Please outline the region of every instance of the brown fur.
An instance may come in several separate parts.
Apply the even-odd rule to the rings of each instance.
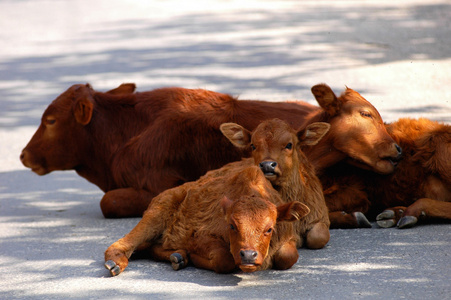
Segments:
[[[165,191],[152,200],[142,219],[132,231],[123,238],[112,244],[105,252],[105,264],[113,276],[117,275],[125,269],[132,252],[144,243],[150,248],[150,253],[154,259],[172,261],[174,269],[185,267],[190,260],[196,267],[213,270],[219,273],[232,272],[237,266],[246,273],[269,268],[288,269],[297,261],[296,237],[291,223],[282,221],[292,221],[302,218],[309,211],[307,207],[299,202],[284,203],[258,168],[242,162],[236,162],[227,165],[220,169],[211,171],[195,182],[190,182]],[[248,250],[255,254],[255,260],[251,263],[241,254]],[[175,253],[180,259],[175,261]]]
[[[21,154],[22,163],[41,176],[56,170],[75,170],[80,175],[101,188],[106,193],[100,203],[104,217],[122,217],[141,216],[152,198],[166,189],[197,179],[208,171],[250,155],[249,150],[241,151],[231,145],[219,130],[220,123],[235,122],[251,131],[262,121],[276,117],[285,120],[294,128],[300,128],[316,121],[330,122],[332,126],[329,134],[313,149],[304,149],[318,171],[348,157],[362,166],[383,173],[393,170],[387,159],[398,155],[393,142],[386,132],[379,115],[372,105],[351,88],[338,98],[327,85],[316,85],[312,90],[321,108],[300,101],[276,103],[250,100],[242,101],[228,95],[199,89],[165,88],[146,92],[134,93],[135,84],[125,84],[106,93],[94,91],[89,85],[74,85],[52,102],[43,114],[41,125]],[[370,112],[372,118],[362,117],[362,110]]]
[[[377,217],[379,225],[385,227],[396,225],[401,228],[413,226],[420,218],[428,218],[451,219],[451,126],[426,119],[401,119],[396,122],[386,125],[388,132],[403,149],[403,158],[399,163],[395,172],[390,175],[380,175],[357,169],[351,169],[342,163],[327,170],[322,177],[326,199],[330,211],[364,212],[370,220],[383,210],[388,209]],[[331,218],[333,227],[358,227],[356,223],[343,224],[340,219]]]
[[[297,224],[296,231],[301,238],[297,246],[301,246],[305,239],[305,245],[309,248],[317,249],[325,246],[329,240],[329,217],[320,182],[316,175],[314,169],[301,150],[302,145],[316,145],[331,127],[326,123],[312,123],[304,130],[297,132],[279,118],[261,123],[252,133],[238,124],[228,123],[221,125],[221,129],[225,136],[236,146],[240,148],[252,148],[253,163],[257,165],[264,163],[273,163],[277,164],[273,172],[264,174],[285,201],[290,202],[296,199],[310,207],[310,214]],[[265,172],[263,166],[261,171]]]

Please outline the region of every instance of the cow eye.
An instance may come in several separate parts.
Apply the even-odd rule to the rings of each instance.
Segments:
[[[46,121],[47,126],[48,125],[52,125],[55,124],[56,120],[57,119],[51,118],[47,118]]]
[[[256,150],[256,148],[254,144],[251,144],[250,146],[252,150]]]
[[[233,224],[230,224],[230,229],[234,231],[235,231],[235,228]]]
[[[273,230],[270,226],[270,229],[269,227],[265,233],[265,235],[270,235],[272,232]]]
[[[285,148],[291,150],[293,146],[292,143],[288,143]]]
[[[372,116],[369,112],[365,111],[361,111],[360,113],[362,117],[371,118],[372,118]]]

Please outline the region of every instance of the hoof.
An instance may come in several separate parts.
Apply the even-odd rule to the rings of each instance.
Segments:
[[[176,252],[170,255],[170,259],[172,266],[173,269],[177,271],[185,267],[185,262],[181,254],[180,254]]]
[[[399,221],[397,225],[397,227],[401,229],[410,228],[414,226],[418,221],[418,220],[416,217],[412,216],[403,216]]]
[[[113,261],[111,260],[107,260],[104,265],[106,269],[108,269],[109,270],[111,275],[114,276],[115,276],[119,275],[121,271],[120,272],[120,267]]]
[[[356,219],[357,223],[359,228],[371,228],[372,226],[370,222],[368,220],[363,213],[359,212],[354,212],[353,214]]]
[[[376,217],[376,223],[377,223],[379,227],[385,228],[389,228],[394,226],[396,225],[395,220],[395,213],[391,210],[387,210],[385,211],[384,211]]]

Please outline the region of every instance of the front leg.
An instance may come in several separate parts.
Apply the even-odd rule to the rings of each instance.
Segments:
[[[273,269],[284,270],[291,268],[297,261],[299,257],[298,251],[296,245],[296,241],[292,240],[290,240],[282,245],[276,252],[273,256],[272,261],[272,267]]]
[[[214,271],[217,273],[229,273],[235,270],[236,267],[234,258],[230,251],[230,246],[222,240],[212,240],[207,243],[202,243],[197,245],[196,249],[189,254],[191,261],[195,267],[201,268]]]
[[[419,220],[423,218],[438,219],[451,220],[451,202],[447,202],[426,198],[420,198],[411,205],[407,207],[396,207],[387,209],[377,216],[377,222],[380,227],[391,227],[395,225],[400,229],[413,227]]]
[[[329,228],[325,223],[319,222],[318,221],[306,234],[305,240],[306,242],[306,247],[310,249],[320,249],[324,247],[328,242],[330,238],[330,235]]]
[[[151,201],[155,194],[144,190],[139,190],[132,188],[122,188],[109,191],[105,193],[100,203],[101,209],[103,214],[105,218],[118,218],[137,217],[141,217]]]

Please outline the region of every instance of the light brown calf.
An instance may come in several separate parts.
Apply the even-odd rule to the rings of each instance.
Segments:
[[[112,275],[117,275],[125,269],[134,250],[143,245],[150,247],[150,256],[157,260],[171,261],[173,268],[177,270],[184,267],[191,261],[194,266],[222,273],[233,272],[237,266],[246,273],[269,268],[288,269],[298,260],[296,244],[297,237],[294,233],[292,223],[282,221],[294,221],[302,218],[310,211],[305,205],[299,202],[284,203],[258,168],[237,162],[225,166],[221,169],[209,172],[198,180],[165,191],[153,199],[141,220],[133,230],[123,238],[112,244],[105,252],[105,265]]]
[[[296,232],[301,237],[298,246],[304,245],[312,249],[323,248],[330,239],[328,210],[325,202],[320,181],[316,176],[314,169],[301,150],[301,146],[314,145],[326,134],[330,127],[328,123],[312,123],[303,130],[295,131],[285,122],[278,119],[274,119],[262,123],[252,132],[235,123],[223,123],[220,128],[223,133],[237,148],[252,148],[253,163],[261,168],[265,176],[279,193],[285,202],[290,202],[296,199],[310,207],[310,214],[296,224]]]

